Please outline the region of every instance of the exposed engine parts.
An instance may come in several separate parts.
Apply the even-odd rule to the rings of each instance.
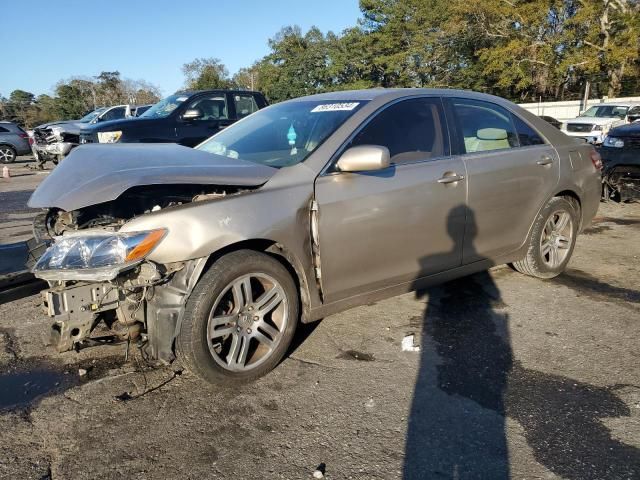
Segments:
[[[79,144],[79,135],[74,133],[65,132],[59,127],[55,127],[34,128],[32,149],[41,166],[48,160],[52,160],[56,164],[64,158],[73,148]]]
[[[124,272],[112,281],[99,282],[69,281],[50,282],[50,289],[43,292],[45,312],[53,319],[51,327],[51,343],[61,352],[107,342],[123,341],[136,342],[147,358],[166,363],[173,360],[172,341],[177,323],[181,314],[183,301],[194,286],[190,284],[194,272],[204,267],[204,258],[190,261],[163,265],[145,261]],[[69,212],[53,208],[39,216],[34,223],[35,238],[44,244],[50,243],[52,238],[83,230],[114,232],[133,217],[183,205],[192,202],[213,201],[232,194],[239,194],[247,190],[234,187],[224,187],[192,185],[153,185],[132,188],[115,200]]]
[[[626,202],[632,200],[636,200],[640,199],[640,166],[620,165],[615,167],[608,169],[603,172],[603,198],[606,200],[611,200],[619,202]]]
[[[125,222],[137,216],[193,202],[210,201],[234,194],[239,194],[250,189],[245,188],[190,185],[152,185],[135,187],[129,190],[115,200],[68,212],[56,209],[51,209],[45,214],[40,215],[34,225],[35,237],[43,241],[49,241],[52,237],[62,235],[66,232],[94,228],[98,228],[110,231],[118,230]]]

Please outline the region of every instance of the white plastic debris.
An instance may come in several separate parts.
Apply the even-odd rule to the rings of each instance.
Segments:
[[[316,479],[320,479],[324,478],[324,474],[319,470],[315,470],[313,473],[313,477]]]
[[[402,351],[411,352],[418,352],[420,351],[420,347],[415,345],[414,341],[415,337],[413,334],[411,334],[406,336],[402,339],[401,348],[402,346]]]
[[[365,404],[364,403],[365,408],[371,409],[372,408],[375,406],[375,402],[373,398],[369,398]]]
[[[78,371],[79,376],[85,376],[87,374],[87,370],[86,369],[80,368]]]

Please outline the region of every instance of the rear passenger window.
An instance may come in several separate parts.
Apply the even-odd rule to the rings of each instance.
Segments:
[[[3,127],[0,127],[0,133],[5,133],[9,132],[9,130]]]
[[[406,162],[419,161],[449,155],[449,148],[448,133],[445,126],[443,110],[440,99],[434,98],[416,98],[402,101],[392,105],[385,109],[371,120],[356,136],[349,146],[370,145],[386,146],[389,150],[392,162],[396,164]]]
[[[512,115],[513,120],[515,125],[519,140],[520,146],[524,146],[541,145],[545,143],[539,134],[531,127],[518,117],[516,115]]]
[[[243,118],[255,112],[259,109],[257,104],[253,95],[234,95],[234,99],[237,119]]]
[[[469,153],[514,148],[519,145],[516,131],[509,112],[505,109],[492,103],[468,99],[453,99],[453,106],[458,120],[459,130],[463,137],[465,152]]]

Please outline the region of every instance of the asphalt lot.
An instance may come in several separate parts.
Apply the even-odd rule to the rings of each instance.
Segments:
[[[254,384],[235,389],[205,385],[176,364],[162,369],[147,368],[134,348],[125,363],[125,345],[115,345],[59,354],[45,347],[48,327],[37,295],[0,306],[0,479],[160,478],[312,478],[313,470],[324,463],[326,479],[452,478],[523,479],[640,479],[640,245],[640,204],[602,204],[594,226],[581,235],[567,273],[552,281],[533,280],[503,266],[417,294],[408,294],[351,310],[301,330],[295,350],[275,371]],[[24,204],[30,191],[44,175],[24,175],[0,182],[0,239],[9,244],[15,232],[24,231],[32,214]],[[401,341],[413,333],[420,352],[402,352]]]

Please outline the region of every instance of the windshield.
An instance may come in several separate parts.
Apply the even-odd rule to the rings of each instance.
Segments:
[[[361,101],[334,102],[328,101],[297,101],[279,104],[257,112],[205,141],[196,148],[212,153],[249,161],[278,168],[294,165],[303,161],[325,140],[356,111],[367,102]]]
[[[624,118],[626,115],[629,108],[628,106],[621,106],[605,105],[603,106],[593,106],[581,114],[580,116],[585,117],[612,118]]]
[[[142,118],[164,118],[168,116],[182,103],[190,97],[184,94],[175,94],[165,98],[151,107],[140,116]]]
[[[87,123],[90,122],[106,111],[109,107],[103,107],[93,111],[82,117],[79,121],[83,123]]]

